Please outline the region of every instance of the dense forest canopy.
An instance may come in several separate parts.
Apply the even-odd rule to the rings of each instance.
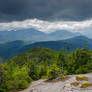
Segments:
[[[91,50],[87,50],[85,46],[83,49],[76,49],[76,51],[69,53],[70,48],[68,47],[67,47],[65,52],[64,53],[62,49],[58,52],[51,49],[40,47],[36,47],[26,52],[16,56],[12,58],[6,62],[2,64],[0,64],[0,92],[15,92],[17,90],[23,89],[27,87],[33,80],[37,80],[43,78],[47,78],[51,80],[56,78],[60,75],[64,75],[73,74],[79,74],[92,72],[92,52]]]

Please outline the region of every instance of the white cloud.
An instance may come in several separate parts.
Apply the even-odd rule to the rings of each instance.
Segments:
[[[41,30],[39,31],[47,32],[51,32],[52,31],[61,29],[73,31],[82,31],[86,29],[84,28],[92,28],[92,19],[90,20],[83,21],[79,22],[73,21],[58,21],[52,22],[46,21],[35,19],[28,19],[30,20],[20,21],[21,22],[17,21],[6,23],[0,23],[0,30],[14,30],[26,28],[35,28]]]

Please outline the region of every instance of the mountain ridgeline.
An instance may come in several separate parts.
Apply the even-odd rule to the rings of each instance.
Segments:
[[[66,47],[69,46],[70,48],[70,52],[73,51],[74,51],[78,48],[83,48],[85,45],[88,49],[92,49],[92,39],[90,39],[84,36],[76,36],[78,37],[74,37],[69,39],[56,41],[48,41],[38,42],[31,44],[33,43],[29,44],[22,41],[15,41],[3,44],[0,45],[0,57],[2,57],[6,60],[12,57],[17,55],[18,54],[25,52],[30,49],[36,47],[40,46],[41,47],[51,48],[52,49],[58,51],[59,51],[62,47],[65,52]]]
[[[30,42],[30,43],[42,41],[50,41],[61,40],[71,38],[79,35],[81,35],[77,33],[73,33],[66,30],[56,30],[55,32],[49,33],[42,32],[36,29],[20,29],[22,30],[18,30],[14,31],[15,30],[7,31],[0,31],[0,43],[4,43],[13,41],[20,40],[26,42]]]
[[[76,50],[76,48],[84,48],[82,47],[86,46],[89,48],[87,49],[92,49],[92,39],[88,39],[87,37],[83,36],[76,36],[78,37],[74,37],[66,40],[52,41],[39,42],[24,46],[24,47],[20,49],[20,52],[24,51],[23,52],[30,49],[31,48],[37,47],[38,46],[50,48],[55,50],[58,51],[62,48],[65,50],[68,45],[71,49],[69,50],[72,51]]]

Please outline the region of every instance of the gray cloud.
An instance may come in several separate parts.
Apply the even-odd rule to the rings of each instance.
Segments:
[[[47,21],[35,19],[27,19],[29,20],[20,21],[16,21],[5,23],[0,23],[0,30],[3,31],[7,30],[11,31],[12,30],[27,29],[32,28],[45,32],[52,32],[58,30],[62,30],[60,31],[65,30],[66,30],[74,32],[81,32],[85,31],[83,32],[88,31],[86,32],[91,31],[92,31],[91,28],[92,30],[92,18],[91,20],[81,21]]]
[[[7,21],[22,20],[35,18],[47,20],[66,20],[77,21],[84,20],[92,18],[92,0],[0,0],[0,21]]]

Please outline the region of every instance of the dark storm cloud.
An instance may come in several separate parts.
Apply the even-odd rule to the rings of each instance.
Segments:
[[[5,21],[22,20],[32,18],[44,19],[51,20],[72,20],[70,21],[74,20],[77,21],[84,20],[92,18],[92,0],[0,0],[0,21]]]

